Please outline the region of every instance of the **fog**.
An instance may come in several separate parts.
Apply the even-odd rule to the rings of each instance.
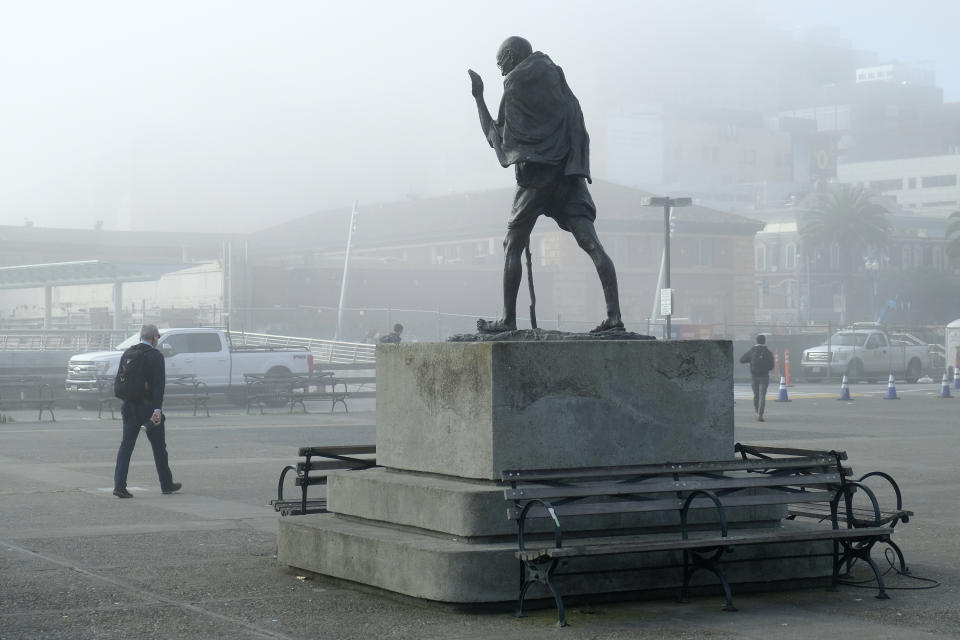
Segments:
[[[99,221],[112,229],[174,229],[249,231],[352,201],[372,202],[510,186],[513,176],[500,168],[481,137],[465,69],[474,68],[485,78],[489,108],[496,110],[501,85],[494,59],[498,44],[508,35],[521,34],[561,65],[581,101],[591,133],[610,115],[629,110],[636,102],[695,96],[712,105],[765,109],[763,92],[740,86],[765,40],[803,37],[820,24],[829,37],[844,39],[858,49],[876,52],[879,60],[936,61],[937,81],[947,100],[960,100],[960,44],[954,30],[960,19],[960,4],[949,0],[903,3],[651,1],[617,2],[318,2],[192,1],[140,2],[91,0],[84,2],[3,2],[0,6],[0,224],[91,228]]]

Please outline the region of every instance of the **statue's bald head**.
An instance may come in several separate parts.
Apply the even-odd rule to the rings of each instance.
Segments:
[[[531,54],[532,50],[531,44],[524,38],[517,36],[511,36],[504,41],[500,46],[497,53],[497,64],[501,69],[502,75],[506,75]]]

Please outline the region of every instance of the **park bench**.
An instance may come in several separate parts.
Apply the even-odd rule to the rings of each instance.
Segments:
[[[282,470],[278,484],[277,499],[269,503],[284,516],[326,512],[327,501],[325,497],[308,498],[308,487],[315,485],[325,485],[327,481],[326,471],[335,470],[345,470],[368,469],[377,466],[374,457],[357,457],[375,455],[375,445],[358,445],[356,446],[331,446],[301,447],[297,454],[305,459],[295,466],[289,465]],[[285,499],[283,494],[285,477],[291,471],[296,473],[295,485],[301,488],[301,496],[295,499]]]
[[[164,392],[164,410],[180,406],[191,407],[194,417],[204,410],[206,417],[210,417],[209,402],[209,392],[205,383],[197,378],[196,374],[167,374]],[[98,418],[101,418],[105,408],[110,411],[111,419],[115,419],[115,411],[119,410],[122,400],[114,396],[114,376],[97,376],[98,405]]]
[[[877,499],[879,508],[879,518],[871,505],[852,503],[837,514],[839,524],[852,528],[869,527],[879,525],[889,526],[892,530],[901,522],[907,523],[914,514],[911,510],[904,509],[901,488],[891,475],[880,471],[870,471],[855,480],[860,483],[868,483]],[[786,456],[806,456],[826,454],[835,456],[838,470],[843,470],[846,476],[852,475],[850,468],[842,464],[848,459],[846,452],[832,452],[804,449],[762,446],[737,443],[735,447],[736,452],[743,459],[774,459]],[[822,503],[800,503],[788,505],[787,520],[810,519],[820,522],[830,521],[831,515],[829,505]],[[881,541],[889,546],[897,556],[900,573],[909,574],[902,551],[896,543],[888,538]]]
[[[54,413],[55,400],[52,389],[49,384],[45,383],[43,377],[38,375],[0,375],[0,412],[18,409],[38,409],[38,421],[42,421],[42,416],[45,410],[49,413],[52,421],[56,421]]]
[[[346,401],[350,394],[344,381],[334,377],[332,372],[325,371],[308,374],[244,374],[246,386],[246,410],[249,415],[252,407],[257,406],[262,416],[265,407],[277,407],[288,406],[291,414],[298,403],[302,407],[304,413],[308,413],[306,401],[331,401],[330,413],[334,412],[335,407],[339,402],[344,408],[345,412],[349,412]],[[342,385],[342,390],[337,388]]]
[[[555,578],[581,571],[557,573],[556,568],[575,560],[586,571],[596,571],[599,557],[656,552],[682,552],[681,602],[686,599],[692,575],[701,570],[711,572],[721,583],[728,611],[735,611],[730,586],[721,566],[724,556],[741,546],[828,541],[832,543],[832,589],[840,582],[841,568],[858,558],[870,565],[878,584],[878,598],[887,598],[882,574],[869,554],[877,541],[888,541],[894,527],[880,524],[879,506],[872,490],[860,482],[849,480],[834,454],[804,456],[562,469],[506,470],[501,473],[509,520],[516,521],[518,530],[516,558],[520,561],[522,574],[516,615],[522,615],[525,595],[532,583],[543,583],[554,597],[560,626],[566,626],[563,599]],[[728,508],[756,507],[785,510],[788,505],[825,504],[830,511],[830,525],[815,524],[764,527],[761,523],[739,523],[743,528],[728,527]],[[578,530],[563,529],[566,519],[577,516],[630,518],[640,514],[669,519],[678,525],[650,533],[635,528]],[[874,517],[870,526],[840,526],[840,508],[849,513],[856,493],[870,501]],[[553,531],[552,538],[527,534],[527,522],[544,520]],[[711,525],[690,525],[690,511],[707,509],[716,519]]]

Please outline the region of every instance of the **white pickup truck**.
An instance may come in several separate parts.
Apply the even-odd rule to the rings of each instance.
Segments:
[[[925,373],[940,375],[943,369],[944,361],[940,346],[927,344],[908,333],[886,332],[881,326],[874,323],[856,323],[850,327],[839,331],[832,336],[829,342],[804,350],[801,361],[801,370],[804,380],[814,382],[826,377],[847,375],[850,383],[866,380],[873,381],[886,379],[892,370],[895,377],[914,383]]]
[[[269,374],[283,375],[309,373],[313,368],[313,356],[308,347],[257,347],[232,345],[228,331],[212,328],[171,328],[160,330],[161,336],[157,346],[166,358],[165,369],[167,375],[193,375],[212,392],[229,392],[235,389],[240,396],[245,390],[244,374]],[[115,376],[122,352],[139,341],[139,334],[135,334],[116,346],[114,350],[78,354],[70,357],[65,384],[68,397],[81,403],[85,401],[95,402],[98,397],[98,378]]]

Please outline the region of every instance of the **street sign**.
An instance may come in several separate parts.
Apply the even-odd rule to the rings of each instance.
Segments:
[[[672,301],[673,292],[673,288],[663,288],[660,292],[661,309],[660,314],[665,317],[672,316],[673,299]]]

